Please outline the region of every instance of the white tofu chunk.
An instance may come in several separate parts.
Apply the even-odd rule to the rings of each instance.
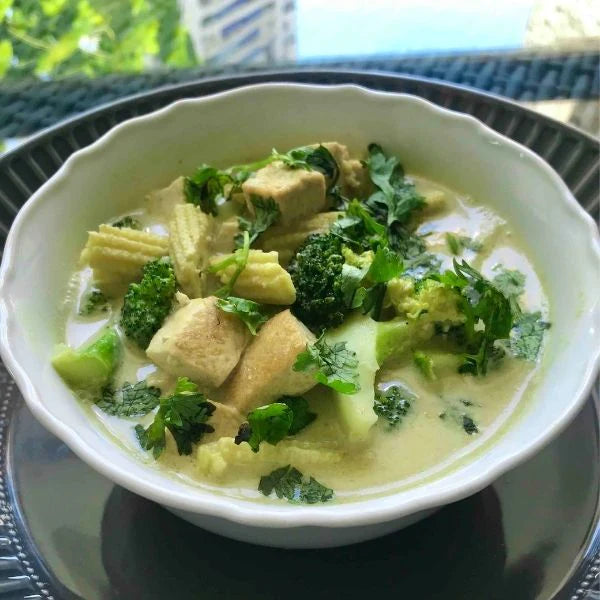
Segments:
[[[347,147],[337,142],[323,142],[321,145],[325,147],[332,155],[338,165],[340,173],[337,183],[340,187],[342,194],[350,198],[358,197],[361,198],[365,196],[369,193],[370,185],[368,171],[362,164],[360,160],[351,158]]]
[[[279,206],[281,213],[279,223],[285,225],[304,217],[312,215],[325,209],[327,204],[325,195],[326,189],[325,178],[319,171],[308,171],[304,169],[292,169],[279,162],[274,162],[259,170],[242,185],[249,211],[253,213],[252,195],[267,199],[272,198]]]
[[[297,319],[293,316],[289,310],[285,310],[272,317],[261,329],[246,350],[237,368],[221,390],[222,401],[236,408],[244,414],[258,406],[270,403],[283,395],[296,395],[304,393],[317,384],[312,373],[296,372],[292,368],[299,353],[303,352],[307,345],[315,341],[313,334]]]
[[[186,376],[203,387],[219,387],[225,380],[236,366],[249,339],[249,333],[246,326],[238,317],[220,310],[216,304],[217,298],[213,296],[191,300],[171,315],[153,337],[147,350],[147,355],[155,364],[168,373],[178,376]]]

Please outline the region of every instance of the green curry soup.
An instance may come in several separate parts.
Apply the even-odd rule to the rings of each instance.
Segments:
[[[273,154],[255,163],[220,169],[205,165],[140,201],[138,206],[91,231],[68,289],[65,343],[56,348],[52,364],[107,433],[131,452],[175,477],[230,495],[299,503],[340,502],[407,487],[440,475],[483,449],[506,428],[535,385],[546,329],[547,304],[541,283],[510,224],[488,208],[425,178],[406,176],[398,159],[372,143],[362,157],[353,158],[343,144],[330,142]]]

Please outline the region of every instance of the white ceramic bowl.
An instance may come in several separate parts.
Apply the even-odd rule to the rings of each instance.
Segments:
[[[283,547],[318,547],[338,545],[371,538],[407,525],[435,508],[477,492],[507,470],[531,456],[564,428],[581,406],[591,385],[599,360],[600,296],[600,245],[594,221],[584,213],[556,173],[534,153],[497,134],[473,118],[445,110],[416,97],[371,91],[354,86],[327,87],[268,83],[234,90],[209,97],[179,101],[157,112],[125,122],[87,148],[73,155],[53,178],[30,199],[18,214],[7,241],[0,276],[1,353],[34,415],[87,463],[120,485],[160,503],[195,524],[233,538]],[[274,147],[282,149],[329,138],[342,140],[358,154],[373,140],[400,157],[409,172],[421,173],[470,195],[504,215],[527,242],[550,299],[552,327],[544,357],[545,375],[524,415],[494,445],[468,463],[434,481],[376,499],[337,505],[301,506],[227,498],[171,478],[134,458],[108,439],[87,416],[48,362],[55,342],[61,340],[60,311],[67,280],[90,228],[140,202],[144,194],[205,162],[225,165],[265,155]]]

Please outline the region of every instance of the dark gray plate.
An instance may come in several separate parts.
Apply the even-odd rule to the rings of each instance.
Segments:
[[[539,454],[476,495],[446,507],[423,522],[378,540],[334,550],[302,551],[273,550],[231,541],[190,526],[156,505],[114,485],[91,470],[34,420],[6,371],[0,366],[0,590],[1,598],[124,599],[243,598],[247,600],[386,597],[457,599],[529,599],[555,597],[576,600],[600,600],[599,584],[600,404],[598,389],[566,431]],[[41,134],[0,160],[0,235],[2,243],[17,209],[74,151],[92,142],[119,121],[159,108],[181,97],[199,96],[260,81],[300,81],[329,84],[354,82],[371,88],[416,93],[442,105],[474,115],[502,133],[534,149],[553,165],[586,208],[598,217],[599,148],[595,139],[501,99],[436,82],[396,76],[322,71],[273,73],[215,79],[180,85],[125,100],[91,112]]]

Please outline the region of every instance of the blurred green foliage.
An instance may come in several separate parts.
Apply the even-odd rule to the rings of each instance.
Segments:
[[[0,0],[0,77],[15,79],[30,76],[55,78],[76,74],[92,76],[115,72],[135,72],[161,65],[180,67],[192,66],[197,63],[188,33],[181,24],[177,0]]]

